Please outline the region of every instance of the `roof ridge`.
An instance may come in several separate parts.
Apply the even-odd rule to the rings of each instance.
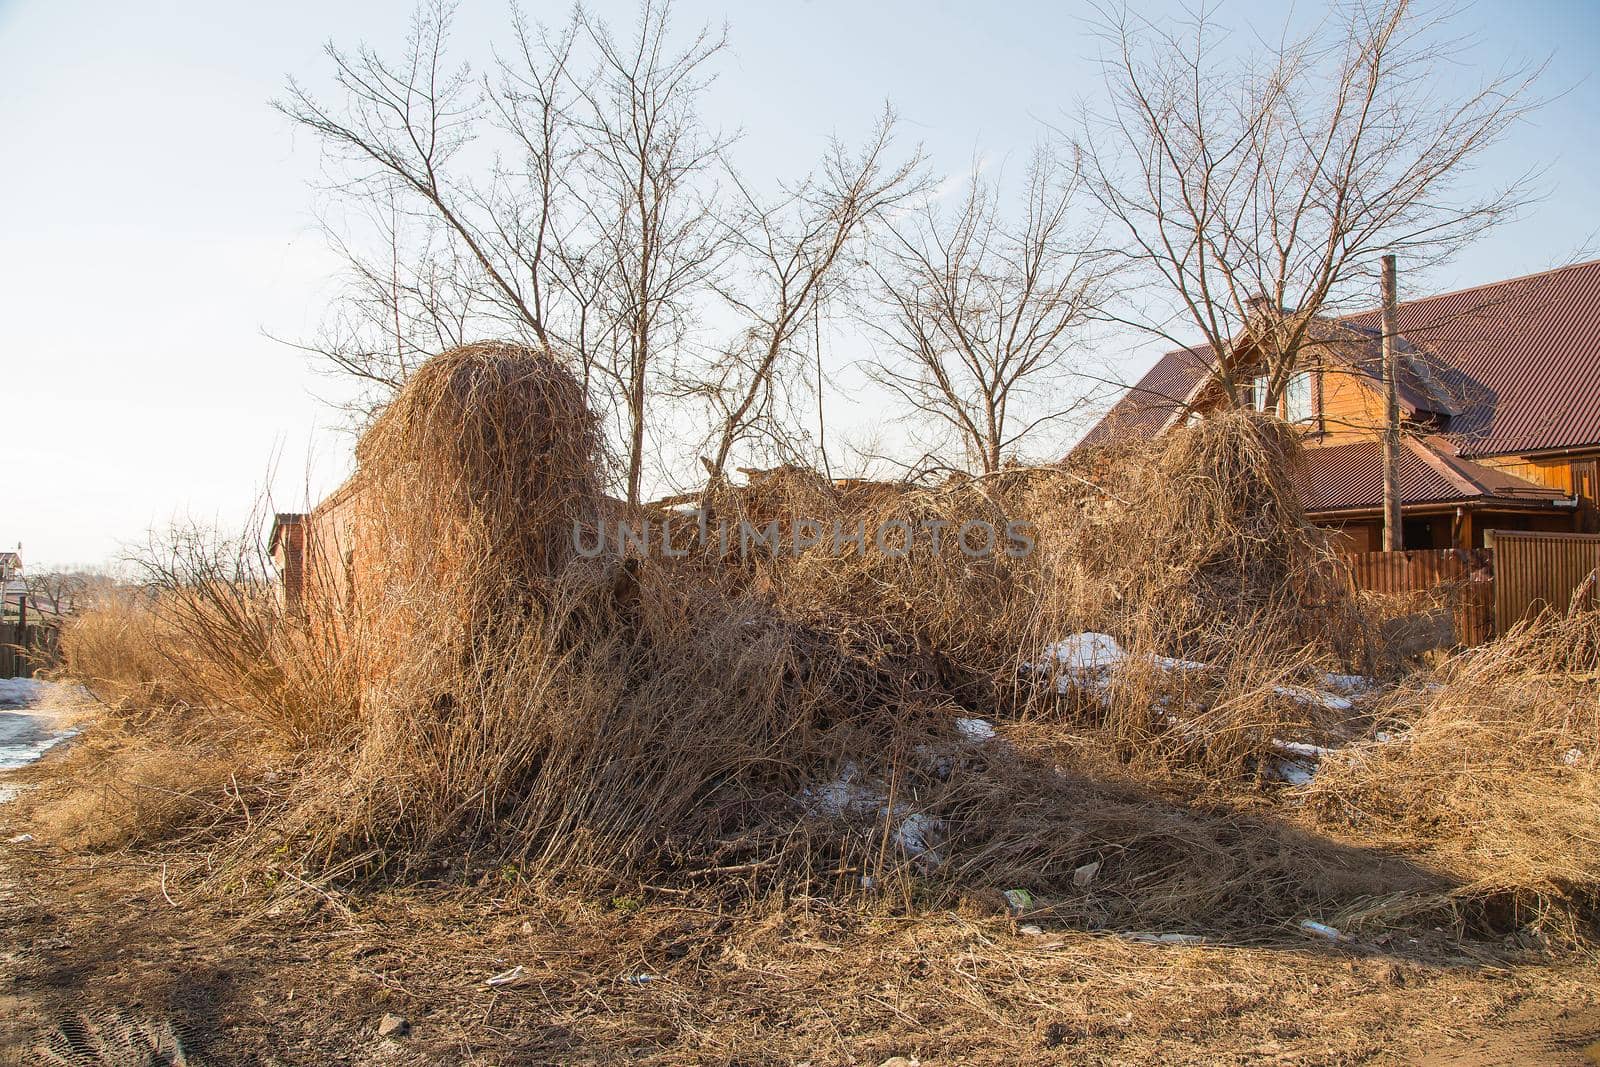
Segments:
[[[1399,301],[1399,306],[1422,303],[1431,300],[1462,295],[1499,286],[1528,281],[1580,268],[1600,266],[1600,257],[1521,275],[1450,290],[1418,296]],[[1352,325],[1349,320],[1370,316],[1381,312],[1381,306],[1374,306],[1362,310],[1333,315],[1317,313],[1311,318],[1358,330],[1365,330],[1360,326]],[[1162,357],[1184,353],[1205,359],[1204,353],[1211,352],[1211,345],[1206,341],[1193,346],[1182,346],[1162,352]],[[1366,332],[1381,334],[1381,330],[1371,330]],[[1410,344],[1403,335],[1399,339]]]
[[[1600,266],[1600,258],[1548,268],[1531,273],[1415,297],[1399,301],[1400,306],[1438,299],[1463,295],[1495,287],[1534,280],[1578,268]],[[1364,317],[1381,312],[1381,305],[1358,311],[1350,312],[1333,317],[1330,321],[1343,322],[1348,319]]]

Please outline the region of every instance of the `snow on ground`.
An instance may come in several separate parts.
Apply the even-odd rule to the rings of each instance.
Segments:
[[[886,795],[878,785],[864,781],[856,764],[848,761],[831,782],[805,789],[799,798],[810,814],[831,817],[871,815],[880,820],[897,820],[891,839],[910,857],[928,865],[938,865],[944,861],[933,843],[944,831],[943,821],[934,816],[921,813],[906,813],[902,806],[888,804]]]
[[[1274,692],[1302,704],[1315,706],[1319,705],[1330,710],[1347,711],[1353,707],[1352,700],[1334,693],[1324,692],[1301,686],[1281,686],[1274,686]]]
[[[1043,652],[1046,660],[1053,660],[1070,673],[1107,669],[1118,665],[1126,656],[1117,640],[1109,635],[1095,632],[1085,632],[1072,635],[1057,643],[1046,647]],[[1035,665],[1041,668],[1048,667],[1046,663]]]
[[[34,679],[0,679],[0,771],[14,769],[32,763],[55,745],[77,733],[77,729],[67,726],[66,716],[71,704],[82,692],[78,686],[66,686]]]
[[[1044,648],[1040,659],[1028,665],[1036,673],[1053,677],[1056,690],[1064,695],[1075,690],[1097,694],[1103,703],[1108,703],[1114,675],[1118,669],[1135,658],[1111,635],[1094,632],[1073,634]],[[1274,694],[1302,704],[1339,712],[1354,710],[1354,699],[1373,691],[1377,683],[1360,675],[1326,674],[1320,680],[1320,686],[1275,685]],[[1284,756],[1276,761],[1268,772],[1293,786],[1310,783],[1321,760],[1337,750],[1307,744],[1273,739],[1273,744]],[[1211,664],[1151,654],[1142,659],[1168,673],[1210,670]],[[1152,714],[1181,729],[1189,730],[1168,708],[1164,696],[1151,706]]]
[[[980,718],[970,718],[958,717],[955,722],[958,731],[965,740],[977,744],[992,740],[996,735],[996,730],[992,723]]]
[[[0,679],[0,709],[28,707],[40,702],[47,683],[31,678]]]

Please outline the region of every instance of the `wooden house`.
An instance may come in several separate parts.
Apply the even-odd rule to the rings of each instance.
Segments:
[[[1403,432],[1399,469],[1404,544],[1407,549],[1483,547],[1486,531],[1596,532],[1600,524],[1600,265],[1600,260],[1399,304],[1400,372],[1397,377]],[[1314,320],[1299,367],[1278,404],[1278,414],[1303,428],[1307,447],[1296,481],[1312,519],[1336,531],[1346,552],[1381,549],[1383,474],[1381,437],[1384,423],[1379,310]],[[1151,436],[1224,404],[1208,347],[1168,352],[1076,446],[1083,449],[1125,434]],[[1252,359],[1247,335],[1235,340],[1234,363],[1248,380]],[[1265,390],[1253,382],[1245,388],[1253,403]]]

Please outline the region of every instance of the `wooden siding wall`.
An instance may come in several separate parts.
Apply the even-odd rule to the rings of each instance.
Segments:
[[[1442,599],[1451,611],[1456,644],[1475,645],[1487,641],[1494,633],[1495,563],[1493,553],[1484,549],[1425,549],[1397,552],[1362,552],[1344,556],[1355,589],[1389,595],[1416,595]]]
[[[1573,595],[1600,566],[1600,535],[1586,534],[1521,532],[1493,530],[1486,533],[1486,543],[1495,551],[1496,565],[1495,594],[1495,617],[1500,633],[1520,621],[1547,609],[1565,613]],[[1591,583],[1587,606],[1600,606]]]
[[[1379,435],[1384,424],[1382,400],[1371,384],[1371,380],[1359,372],[1325,363],[1321,372],[1320,409],[1318,424],[1324,433],[1319,443],[1329,445],[1344,444],[1371,439]]]
[[[1510,456],[1506,457],[1486,457],[1478,462],[1540,485],[1560,490],[1569,496],[1573,491],[1571,462],[1567,459],[1544,459]]]

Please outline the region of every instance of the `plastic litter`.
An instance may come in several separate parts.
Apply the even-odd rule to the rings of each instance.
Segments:
[[[1334,941],[1345,941],[1350,939],[1338,929],[1331,926],[1312,919],[1304,919],[1299,922],[1298,926],[1301,930],[1310,934]]]
[[[518,981],[525,977],[526,973],[525,966],[518,965],[486,980],[486,985],[493,987],[508,985]]]
[[[1095,861],[1076,868],[1073,875],[1073,885],[1080,888],[1087,887],[1093,881],[1101,866],[1101,861]]]
[[[1202,936],[1193,934],[1141,932],[1136,931],[1122,934],[1125,939],[1142,943],[1159,944],[1177,944],[1181,945],[1202,944],[1207,940]]]

